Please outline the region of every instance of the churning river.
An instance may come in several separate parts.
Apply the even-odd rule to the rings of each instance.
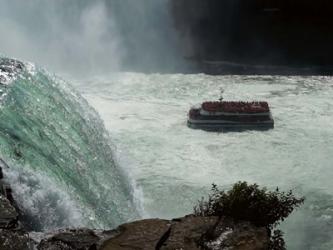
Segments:
[[[35,230],[46,231],[57,228],[75,226],[88,226],[98,228],[111,228],[124,222],[147,217],[174,218],[191,212],[197,201],[203,196],[207,196],[212,183],[228,189],[236,181],[257,183],[270,189],[293,190],[296,195],[307,197],[305,204],[280,225],[286,234],[288,249],[333,250],[333,184],[332,180],[333,144],[333,79],[329,77],[232,76],[210,76],[202,74],[164,74],[118,73],[70,81],[74,88],[62,80],[31,64],[23,64],[0,58],[3,68],[16,68],[17,72],[12,76],[2,71],[0,89],[0,156],[10,167],[0,160],[0,166],[4,169],[7,180],[11,185],[16,199],[30,221]],[[269,102],[275,122],[275,128],[267,131],[255,131],[216,133],[190,129],[186,125],[187,113],[190,107],[205,100],[217,100],[221,88],[225,90],[225,100],[265,100]]]
[[[281,227],[285,232],[289,249],[333,249],[333,165],[333,78],[327,77],[234,76],[209,76],[202,74],[187,75],[177,74],[164,75],[160,74],[120,73],[76,82],[76,87],[101,116],[115,146],[115,153],[118,163],[129,175],[133,182],[135,202],[142,217],[157,217],[170,218],[191,212],[196,201],[207,194],[211,184],[215,183],[226,188],[239,180],[253,182],[272,188],[279,187],[284,190],[292,189],[296,194],[306,196],[306,201],[302,208],[293,213]],[[275,122],[275,129],[264,132],[260,131],[215,133],[189,129],[186,125],[186,116],[190,106],[204,101],[218,99],[221,87],[225,90],[225,100],[268,100]]]

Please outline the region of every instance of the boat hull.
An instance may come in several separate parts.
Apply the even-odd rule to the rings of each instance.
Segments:
[[[265,121],[255,122],[233,122],[222,120],[215,121],[203,120],[198,120],[188,119],[187,123],[188,127],[192,128],[193,129],[199,129],[209,131],[234,131],[255,130],[266,130],[273,129],[274,127],[274,121],[271,117],[271,119]]]

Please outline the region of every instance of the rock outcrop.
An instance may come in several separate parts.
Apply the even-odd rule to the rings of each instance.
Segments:
[[[19,222],[19,214],[15,206],[11,192],[10,187],[3,182],[3,174],[1,166],[0,168],[0,250],[23,250],[32,249],[32,243],[29,238],[28,233],[23,230]]]
[[[96,232],[92,230],[88,229],[70,229],[61,231],[55,234],[50,237],[43,239],[38,245],[38,250],[47,250],[51,249],[58,250],[63,250],[90,249],[97,249],[97,245],[99,241],[103,238],[102,235],[106,236],[108,234],[103,232],[98,236]]]
[[[87,229],[81,229],[61,231],[41,241],[38,246],[38,250],[74,250],[78,249],[87,250],[95,249],[102,250],[173,250],[179,249],[188,250],[198,250],[202,249],[213,250],[225,249],[234,250],[266,250],[269,242],[268,233],[266,229],[256,227],[247,222],[235,222],[233,219],[224,217],[198,217],[190,215],[182,218],[172,220],[150,219],[142,220],[124,224],[113,230],[100,232]]]
[[[39,234],[38,237],[34,237],[35,233],[31,233],[25,230],[19,220],[20,214],[16,207],[12,196],[10,187],[3,182],[3,175],[0,167],[0,250],[28,250],[32,249],[45,250],[156,250],[174,250],[178,249],[189,250],[197,250],[201,249],[212,250],[218,249],[239,250],[266,250],[269,242],[269,234],[265,228],[256,227],[248,222],[235,222],[232,218],[211,216],[210,217],[189,215],[181,218],[171,220],[155,219],[147,219],[124,224],[113,230],[106,231],[86,229],[67,229],[52,233]]]

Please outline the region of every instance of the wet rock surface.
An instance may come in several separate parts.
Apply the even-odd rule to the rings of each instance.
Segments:
[[[0,250],[23,250],[32,249],[32,242],[29,238],[28,234],[23,230],[21,228],[19,221],[19,214],[14,204],[11,190],[9,186],[4,183],[3,178],[3,174],[1,166],[0,168]]]
[[[118,227],[117,231],[120,232],[116,236],[109,239],[101,246],[100,250],[125,250],[138,249],[142,250],[147,249],[158,249],[158,246],[168,232],[170,228],[171,222],[167,220],[155,219],[148,219],[125,224]]]
[[[18,223],[18,215],[19,215],[16,209],[13,205],[12,201],[12,193],[10,187],[3,182],[3,172],[1,166],[0,169],[0,228],[3,229],[17,228],[18,226],[17,221]]]
[[[29,238],[28,234],[20,230],[12,229],[0,229],[0,250],[26,250],[33,249],[33,243]]]
[[[213,250],[218,249],[250,250],[263,249],[267,249],[269,244],[269,233],[266,228],[262,227],[257,227],[248,222],[241,221],[239,222],[234,221],[232,218],[227,217],[223,217],[219,219],[217,224],[209,230],[207,232],[200,240],[200,245],[205,249]]]
[[[218,221],[218,217],[204,217],[186,216],[186,217],[173,220],[172,225],[170,228],[170,234],[163,244],[160,249],[162,250],[183,249],[194,249],[192,250],[200,249],[199,244],[201,237],[215,225]]]
[[[8,229],[9,228],[14,228],[16,225],[18,217],[18,214],[13,206],[11,205],[9,200],[2,194],[0,194],[0,228]]]
[[[49,238],[42,240],[38,246],[38,250],[60,249],[58,250],[67,249],[69,250],[74,249],[83,249],[81,250],[88,249],[97,249],[97,244],[101,239],[93,230],[87,229],[73,229],[69,230],[61,231]]]
[[[143,250],[151,250],[155,249],[164,250],[173,250],[177,249],[190,250],[202,249],[215,250],[223,249],[234,250],[262,250],[267,249],[269,240],[269,235],[266,229],[256,227],[247,222],[236,222],[229,218],[209,217],[205,217],[189,215],[181,218],[170,221],[155,219],[138,221],[120,226],[117,230],[119,234],[104,242],[100,249],[105,250],[128,250],[132,249]]]

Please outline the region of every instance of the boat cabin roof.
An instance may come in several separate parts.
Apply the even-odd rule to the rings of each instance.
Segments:
[[[261,101],[246,102],[240,101],[225,101],[219,102],[217,101],[215,102],[208,101],[203,103],[202,104],[201,106],[203,110],[210,112],[220,112],[241,113],[260,113],[269,112],[270,110],[267,102]]]

